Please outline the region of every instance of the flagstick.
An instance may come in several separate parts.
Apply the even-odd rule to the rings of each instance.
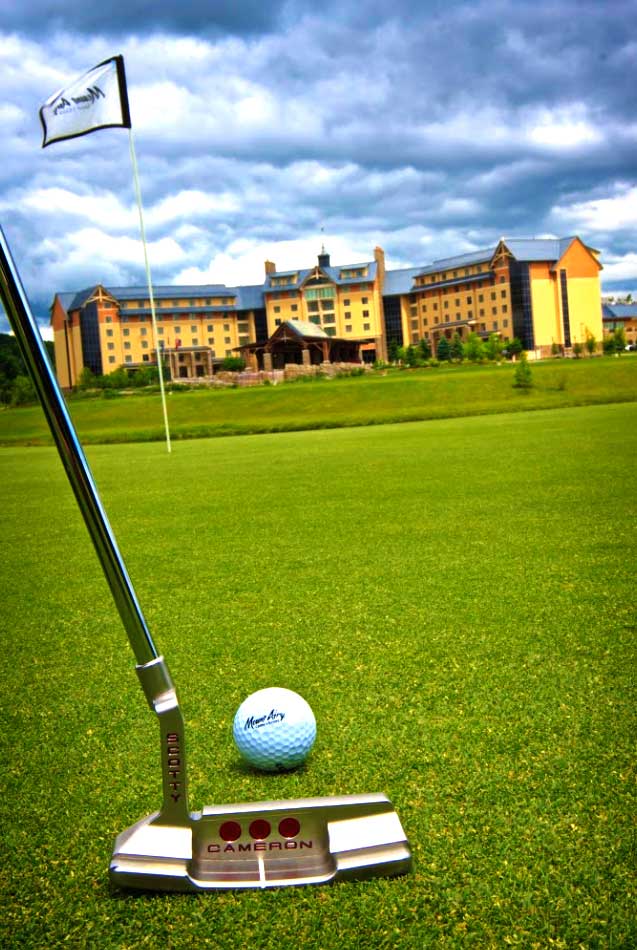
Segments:
[[[155,306],[145,233],[141,195],[136,156],[133,139],[132,128],[129,128],[129,142],[139,217],[146,273],[150,304],[154,340],[157,357],[157,361],[164,422],[165,427],[167,452],[171,454],[171,444],[163,375],[162,354],[160,350],[157,326]]]

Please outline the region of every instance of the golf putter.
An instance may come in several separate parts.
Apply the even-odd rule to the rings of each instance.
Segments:
[[[139,821],[117,836],[110,866],[110,879],[117,886],[148,890],[193,891],[239,888],[268,888],[405,874],[411,869],[411,850],[397,814],[387,796],[377,793],[209,806],[191,814],[188,807],[186,753],[183,717],[166,663],[156,650],[51,365],[3,232],[0,228],[0,289],[2,303],[32,378],[64,466],[137,661],[136,669],[144,694],[159,723],[163,790],[161,809]]]

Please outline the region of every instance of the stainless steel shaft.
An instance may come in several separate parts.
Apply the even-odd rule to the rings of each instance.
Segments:
[[[94,480],[56,379],[3,232],[0,227],[0,291],[2,303],[41,402],[63,464],[75,495],[138,663],[142,665],[159,657],[97,491]]]

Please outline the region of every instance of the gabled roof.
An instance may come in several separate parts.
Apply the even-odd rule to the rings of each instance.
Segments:
[[[375,280],[377,273],[377,264],[375,260],[360,263],[335,266],[323,266],[317,265],[313,267],[289,271],[277,271],[267,275],[262,289],[264,293],[289,290],[298,290],[307,280],[315,275],[322,275],[329,281],[337,285],[353,285],[359,283],[367,283]],[[341,277],[341,273],[350,270],[366,270],[367,272],[364,276],[352,277]],[[281,285],[274,284],[272,282],[283,278],[290,278],[289,282]]]
[[[282,335],[287,329],[292,330],[298,337],[309,339],[332,339],[320,326],[309,321],[291,320],[283,322],[276,330],[272,336]]]

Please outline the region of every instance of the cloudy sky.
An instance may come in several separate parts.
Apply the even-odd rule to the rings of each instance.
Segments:
[[[579,236],[602,252],[604,293],[637,292],[637,0],[250,0],[111,0],[100,5],[77,0],[0,0],[0,119],[3,131],[0,170],[0,218],[37,318],[45,326],[53,293],[95,285],[144,284],[144,267],[126,129],[107,130],[42,149],[38,109],[53,92],[116,52],[124,55],[154,283],[261,283],[266,257],[283,269],[312,264],[323,240],[335,264],[369,260],[377,243],[384,247],[389,268],[425,264],[437,258],[492,245],[502,236]]]

